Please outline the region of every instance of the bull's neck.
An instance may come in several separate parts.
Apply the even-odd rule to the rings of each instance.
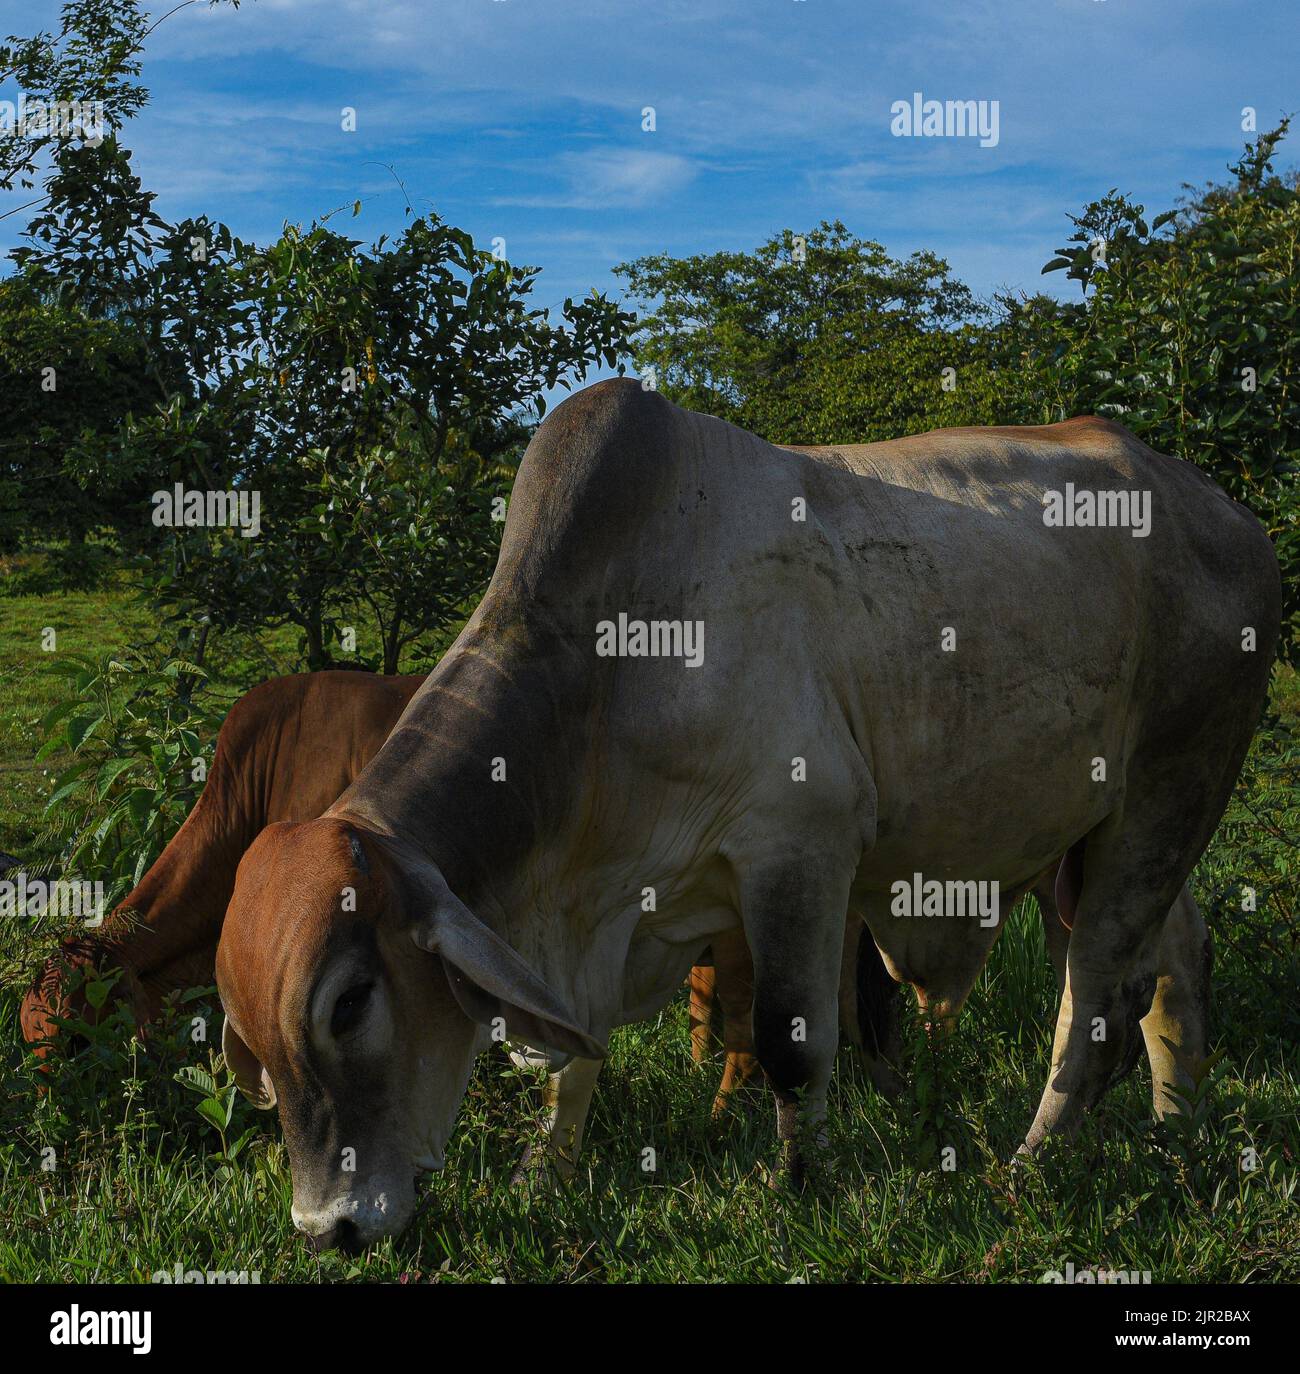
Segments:
[[[531,850],[561,824],[582,789],[575,785],[588,761],[602,678],[593,670],[590,646],[553,626],[494,616],[487,601],[416,697],[403,722],[331,810],[418,845],[465,901],[503,888]]]

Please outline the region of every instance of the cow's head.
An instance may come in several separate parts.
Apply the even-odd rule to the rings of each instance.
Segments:
[[[85,1043],[79,1035],[60,1035],[59,1022],[75,1018],[93,1026],[99,1021],[104,1009],[97,1009],[87,997],[86,986],[104,971],[117,970],[113,986],[113,1002],[124,1000],[131,1006],[137,1025],[142,1026],[159,1014],[160,1000],[152,995],[122,957],[118,947],[108,938],[74,938],[64,941],[59,950],[48,958],[26,993],[19,1009],[22,1034],[45,1069],[57,1044],[72,1053]]]
[[[20,1024],[24,1038],[32,1047],[36,1057],[44,1062],[58,1041],[58,1020],[79,1016],[93,1021],[95,1011],[86,1001],[83,990],[79,996],[70,995],[69,989],[74,971],[84,970],[86,978],[92,976],[97,966],[98,951],[88,940],[68,940],[43,966],[25,995],[20,1008]]]
[[[262,1108],[278,1105],[292,1166],[294,1222],[320,1248],[356,1248],[403,1228],[413,1212],[417,1171],[441,1166],[445,1145],[477,1051],[487,1042],[481,1027],[499,1024],[514,1038],[593,1058],[604,1054],[560,999],[513,949],[474,916],[449,888],[438,868],[412,848],[342,819],[327,817],[312,822],[272,824],[254,842],[241,862],[218,948],[217,981],[226,1014],[223,1049],[243,1093]]]

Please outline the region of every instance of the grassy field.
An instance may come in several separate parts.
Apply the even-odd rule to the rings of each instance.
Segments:
[[[768,1100],[753,1090],[716,1124],[709,1111],[720,1065],[697,1070],[689,1061],[685,1002],[679,999],[656,1021],[617,1033],[597,1091],[580,1177],[565,1187],[543,1173],[514,1188],[507,1180],[541,1118],[536,1081],[495,1055],[481,1060],[443,1173],[429,1181],[417,1225],[357,1258],[311,1255],[291,1231],[289,1170],[275,1119],[237,1103],[224,1139],[196,1110],[201,1098],[173,1078],[187,1064],[220,1068],[188,1033],[195,1014],[220,1027],[213,998],[199,995],[143,1046],[112,1016],[86,1053],[60,1067],[42,1096],[19,1041],[17,984],[0,992],[0,1280],[133,1281],[181,1268],[256,1273],[262,1282],[338,1279],[432,1281],[908,1281],[1035,1282],[1066,1265],[1148,1273],[1153,1281],[1300,1280],[1300,1081],[1295,1054],[1300,1017],[1295,836],[1300,826],[1300,758],[1286,726],[1300,718],[1296,677],[1279,673],[1273,701],[1281,725],[1259,739],[1237,797],[1193,883],[1218,942],[1215,1039],[1224,1056],[1207,1081],[1193,1129],[1173,1134],[1152,1126],[1144,1066],[1112,1093],[1078,1139],[1013,1172],[1006,1163],[1031,1119],[1046,1072],[1055,997],[1036,912],[1020,911],[996,947],[955,1037],[935,1052],[913,1033],[910,1090],[895,1104],[873,1094],[847,1050],[842,1052],[833,1091],[830,1140],[810,1186],[798,1196],[767,1186],[775,1146]],[[154,631],[117,582],[93,594],[26,590],[11,577],[0,615],[0,848],[30,859],[50,778],[31,759],[59,685],[42,671],[41,629],[55,626],[60,650],[110,649]],[[288,642],[223,650],[226,691],[293,666]],[[0,963],[29,959],[36,936],[17,919],[0,928]],[[1257,911],[1242,911],[1241,885],[1257,887]],[[955,1170],[939,1167],[943,1146],[954,1148]]]

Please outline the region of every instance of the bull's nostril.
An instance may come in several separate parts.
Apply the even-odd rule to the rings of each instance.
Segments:
[[[308,1236],[308,1243],[317,1254],[336,1248],[347,1254],[357,1254],[364,1248],[360,1239],[360,1234],[355,1222],[348,1218],[343,1218],[336,1222],[328,1230]]]

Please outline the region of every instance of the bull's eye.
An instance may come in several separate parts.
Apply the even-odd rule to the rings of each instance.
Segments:
[[[336,1037],[343,1035],[356,1028],[368,1002],[374,984],[364,983],[348,989],[338,998],[332,1013],[330,1027],[331,1034]]]

